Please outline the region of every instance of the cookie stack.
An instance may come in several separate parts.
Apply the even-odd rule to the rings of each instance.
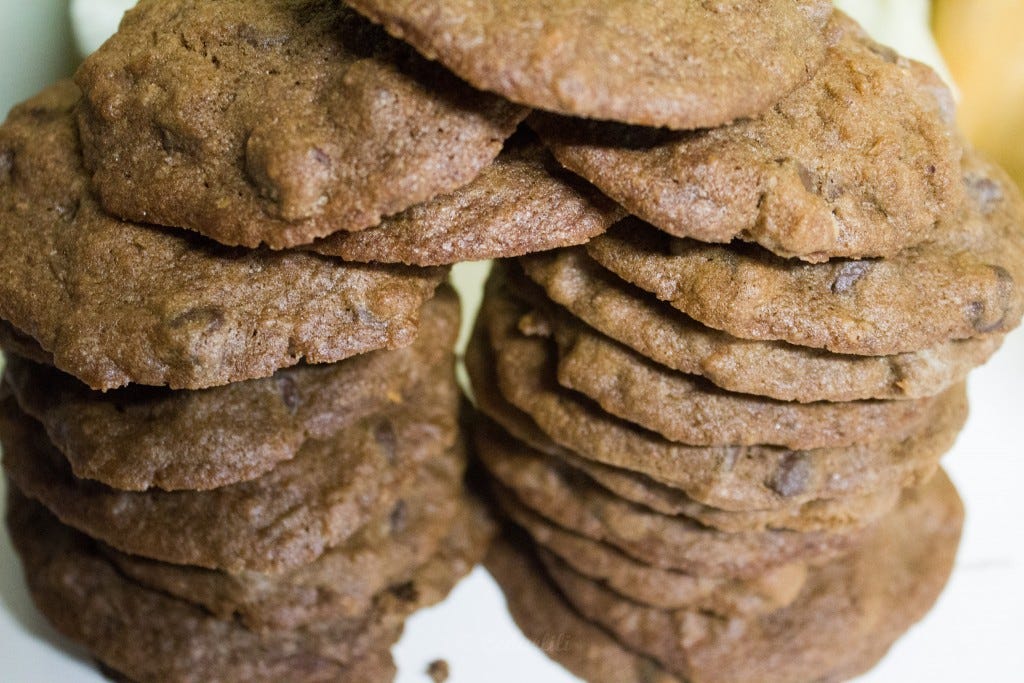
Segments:
[[[127,15],[120,30],[75,76],[15,108],[0,131],[0,342],[8,356],[0,422],[10,494],[8,520],[33,596],[44,615],[118,676],[140,681],[377,681],[394,677],[389,651],[409,613],[440,600],[482,557],[495,529],[482,508],[466,495],[453,350],[460,323],[458,299],[445,281],[448,263],[582,243],[625,214],[616,204],[560,168],[531,133],[514,134],[527,109],[472,89],[338,2],[148,0]]]
[[[466,360],[482,419],[475,441],[498,505],[518,530],[494,549],[488,562],[521,628],[554,658],[588,681],[798,682],[847,679],[870,668],[935,601],[953,566],[963,515],[955,489],[937,466],[967,418],[964,377],[997,349],[1024,309],[1024,203],[1006,175],[963,146],[953,129],[951,98],[933,72],[872,42],[854,22],[838,12],[822,24],[823,59],[807,66],[808,80],[788,91],[780,87],[756,116],[692,130],[691,120],[600,114],[623,124],[536,113],[528,122],[561,163],[599,188],[632,214],[589,244],[501,262],[492,275]],[[624,125],[639,122],[684,130]]]

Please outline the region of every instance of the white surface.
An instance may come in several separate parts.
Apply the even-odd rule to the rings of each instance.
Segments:
[[[937,607],[862,683],[959,683],[966,681],[997,683],[1021,680],[1024,662],[1020,639],[1024,631],[1024,537],[1016,526],[1024,516],[1022,437],[1021,382],[1024,378],[1024,332],[1014,333],[994,360],[971,378],[973,414],[959,442],[945,462],[968,506],[968,522],[956,573]],[[562,683],[575,680],[523,639],[503,608],[502,596],[485,572],[479,569],[440,606],[416,615],[408,624],[405,637],[394,651],[401,669],[399,683],[428,683],[425,668],[435,658],[446,658],[452,666],[452,683]],[[5,531],[0,533],[0,683],[82,683],[102,681],[82,651],[55,634],[36,613],[25,591],[20,569]],[[68,36],[61,19],[63,1],[0,0],[0,112],[62,73]],[[456,280],[470,301],[478,301],[482,264],[468,264],[457,268]],[[83,44],[96,45],[110,29],[98,24],[79,32]],[[915,29],[909,50],[921,57],[921,32]],[[75,0],[79,3],[125,5],[124,0]],[[849,0],[855,11],[873,4],[873,0]],[[109,22],[116,13],[98,12],[99,22]]]

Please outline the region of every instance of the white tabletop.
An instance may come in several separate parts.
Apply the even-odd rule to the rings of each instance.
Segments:
[[[958,564],[950,584],[934,611],[899,643],[877,669],[862,679],[862,683],[883,683],[979,681],[997,683],[1021,680],[1024,669],[1024,571],[1024,537],[1016,520],[1024,519],[1024,497],[1018,489],[1024,481],[1023,387],[1024,377],[1024,332],[1016,332],[992,362],[971,377],[972,417],[946,464],[968,507],[968,519]],[[500,592],[485,572],[478,569],[441,605],[414,616],[394,652],[400,667],[399,683],[429,683],[426,666],[439,657],[451,663],[451,683],[562,683],[575,680],[523,638],[508,617]],[[0,531],[0,680],[4,683],[84,683],[102,680],[83,651],[54,633],[32,606],[6,531]],[[0,112],[70,69],[70,35],[63,0],[0,0]],[[83,44],[95,44],[126,0],[75,0],[82,17],[93,14],[99,21],[82,31]],[[482,266],[472,264],[457,267],[455,279],[470,308],[478,300]],[[908,38],[902,47],[924,57],[931,52],[918,27],[887,19],[887,26],[904,24]],[[897,4],[883,0],[849,0],[845,5],[871,12]]]

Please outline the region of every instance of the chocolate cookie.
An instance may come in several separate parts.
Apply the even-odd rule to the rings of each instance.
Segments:
[[[626,214],[621,208],[592,187],[561,168],[537,142],[531,139],[519,140],[514,138],[504,152],[472,182],[462,188],[417,205],[399,214],[384,219],[378,227],[355,233],[339,232],[315,243],[312,249],[322,254],[338,256],[349,261],[397,262],[423,266],[444,265],[459,262],[502,258],[580,244],[605,231]]]
[[[234,620],[222,620],[189,603],[143,587],[122,575],[84,535],[60,524],[47,510],[12,491],[7,523],[25,567],[27,580],[37,606],[58,630],[87,647],[109,667],[139,681],[174,681],[191,682],[225,680],[325,682],[348,681],[391,681],[396,674],[388,650],[400,634],[404,620],[416,610],[439,601],[482,556],[493,528],[485,516],[475,515],[471,534],[450,538],[435,557],[415,573],[413,580],[378,594],[369,613],[358,618],[319,623],[305,629],[256,634]]]
[[[8,403],[0,413],[0,432],[4,447],[3,464],[10,478],[27,495],[42,502],[64,522],[122,551],[176,564],[187,564],[233,572],[279,573],[309,563],[352,536],[370,520],[391,509],[404,482],[416,477],[420,463],[438,457],[454,444],[457,390],[452,383],[441,383],[408,405],[362,420],[325,441],[308,441],[296,456],[255,480],[205,492],[121,492],[93,482],[75,479],[62,455],[47,441],[43,428]]]
[[[72,377],[46,367],[11,356],[5,376],[23,410],[44,424],[49,437],[69,461],[76,478],[91,479],[120,490],[208,490],[259,477],[284,460],[292,459],[307,440],[325,440],[362,418],[398,404],[422,381],[443,382],[452,372],[451,352],[459,326],[459,304],[455,292],[447,286],[423,308],[420,334],[413,346],[394,351],[377,351],[333,364],[283,369],[271,377],[194,392],[171,391],[163,388],[131,387],[106,393],[91,391]]]
[[[799,531],[839,531],[853,527],[863,527],[891,511],[900,497],[901,487],[893,483],[879,484],[875,490],[857,495],[846,495],[760,510],[723,510],[700,503],[680,489],[667,485],[639,472],[607,465],[578,455],[556,443],[541,430],[530,416],[509,403],[501,394],[494,373],[486,368],[484,359],[472,346],[466,360],[474,385],[477,404],[484,417],[476,422],[476,429],[488,430],[499,427],[532,449],[566,464],[579,471],[617,496],[666,515],[683,515],[710,527],[729,532],[754,531],[772,528]],[[921,463],[919,476],[923,481],[937,465],[940,452],[934,454],[935,464]],[[920,483],[911,479],[911,485]]]
[[[836,260],[816,265],[783,260],[755,247],[709,245],[670,237],[630,218],[587,245],[588,253],[604,266],[704,324],[742,338],[778,340],[839,353],[886,355],[918,351],[952,340],[1007,332],[1019,324],[1024,304],[1024,200],[1005,173],[971,153],[965,160],[965,179],[970,205],[965,215],[948,218],[934,242],[910,248],[888,259],[861,261]]]
[[[0,317],[36,340],[53,358],[53,364],[97,389],[107,390],[134,383],[196,389],[267,376],[304,359],[311,363],[335,362],[373,349],[406,347],[415,337],[420,306],[431,297],[445,274],[443,270],[357,265],[306,253],[275,253],[229,249],[188,234],[121,222],[104,214],[90,193],[88,175],[82,167],[72,112],[80,96],[74,85],[62,82],[14,109],[0,132],[0,259]]]
[[[847,401],[871,399],[910,399],[936,395],[963,380],[971,369],[984,363],[1002,344],[1003,335],[990,334],[970,339],[946,342],[923,351],[887,356],[840,355],[781,342],[743,340],[703,325],[616,276],[592,260],[581,247],[519,258],[519,262],[528,277],[542,286],[547,297],[599,331],[664,366],[686,373],[701,375],[723,389],[789,401]],[[513,277],[516,292],[528,291],[520,277]]]
[[[476,438],[477,451],[488,472],[504,487],[515,494],[512,505],[524,505],[557,525],[586,537],[615,547],[639,561],[658,568],[691,574],[750,579],[785,565],[821,562],[855,546],[864,534],[862,529],[848,530],[842,533],[776,531],[727,533],[705,527],[688,518],[662,515],[619,498],[569,468],[531,453],[527,447],[508,438],[496,439],[481,433]]]
[[[593,581],[566,569],[549,574],[575,609],[619,637],[628,647],[651,657],[685,680],[710,683],[734,683],[745,681],[776,683],[815,680],[844,680],[872,666],[901,634],[928,611],[943,588],[953,566],[963,521],[963,510],[953,485],[942,475],[925,489],[907,494],[901,507],[885,521],[861,549],[820,569],[812,569],[800,596],[793,604],[770,615],[748,620],[727,619],[690,610],[666,611],[626,601]]]
[[[602,629],[584,619],[571,608],[546,577],[542,567],[531,551],[507,539],[501,539],[490,548],[485,564],[504,592],[512,617],[528,638],[547,655],[590,683],[682,683],[679,679],[668,673],[656,662],[629,651]]]
[[[105,209],[130,220],[189,228],[228,245],[284,247],[307,243],[334,232],[358,230],[378,225],[382,218],[471,182],[497,155],[526,110],[474,90],[399,43],[340,3],[330,0],[146,0],[126,15],[117,34],[82,64],[75,78],[85,95],[79,113],[84,152]]]
[[[764,111],[813,72],[823,59],[826,39],[822,31],[832,8],[821,0],[777,0],[718,3],[661,0],[637,3],[608,0],[521,1],[514,3],[484,3],[473,0],[441,0],[426,4],[401,0],[352,0],[350,4],[431,59],[436,59],[475,86],[531,106],[570,115],[684,129],[717,125]]]
[[[919,431],[906,439],[890,439],[847,447],[797,451],[765,446],[696,447],[679,444],[615,418],[557,385],[553,364],[534,353],[535,346],[546,342],[514,332],[523,311],[495,292],[496,281],[492,280],[475,336],[466,355],[474,386],[483,386],[487,379],[476,369],[494,364],[501,392],[508,401],[529,415],[544,433],[561,446],[581,456],[608,465],[639,472],[659,482],[680,489],[699,503],[730,511],[787,508],[816,500],[868,494],[890,487],[915,486],[933,473],[939,457],[950,448],[966,418],[966,396],[962,385],[944,393]],[[495,347],[493,357],[488,349],[487,333]]]
[[[756,614],[770,612],[792,602],[802,586],[807,571],[804,565],[787,565],[750,580],[696,575],[658,568],[639,562],[612,546],[560,528],[515,500],[514,496],[496,487],[495,491],[504,511],[515,524],[522,527],[541,547],[538,552],[545,565],[561,560],[576,571],[601,583],[622,596],[640,603],[665,609],[691,608],[722,615]]]
[[[421,476],[406,484],[397,502],[343,543],[330,549],[312,563],[273,576],[254,572],[230,573],[155,561],[103,547],[104,554],[129,578],[149,588],[203,607],[220,619],[238,619],[248,629],[259,632],[294,629],[325,621],[363,616],[371,607],[374,596],[392,585],[400,585],[410,580],[412,574],[435,554],[446,536],[469,533],[472,511],[461,492],[465,461],[460,449],[424,463]]]
[[[694,445],[777,445],[795,449],[841,447],[888,438],[904,438],[918,431],[938,400],[934,397],[905,401],[878,401],[794,403],[723,391],[703,378],[666,369],[565,315],[542,316],[551,321],[558,350],[557,376],[561,385],[594,399],[605,411],[656,432],[672,441]],[[537,353],[551,353],[538,344]]]
[[[828,29],[833,42],[824,63],[811,80],[759,117],[689,135],[537,116],[535,125],[561,162],[596,185],[636,215],[671,234],[707,242],[729,242],[736,238],[756,242],[778,255],[818,262],[834,257],[883,257],[936,237],[940,220],[957,213],[964,199],[960,176],[961,145],[954,131],[954,99],[935,72],[872,41],[854,21],[837,11]]]

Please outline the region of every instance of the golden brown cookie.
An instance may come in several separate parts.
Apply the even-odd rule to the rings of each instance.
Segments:
[[[737,238],[755,242],[781,256],[820,262],[830,257],[884,257],[938,236],[940,221],[959,212],[964,197],[960,177],[961,144],[954,131],[952,95],[929,67],[909,60],[872,41],[854,21],[837,11],[828,28],[832,42],[823,65],[811,79],[757,118],[690,134],[584,123],[553,117],[536,117],[534,124],[562,163],[595,184],[631,212],[670,234],[707,242],[728,242]]]
[[[350,5],[477,87],[530,106],[576,116],[682,129],[717,125],[762,112],[815,71],[824,56],[826,38],[821,30],[832,10],[830,4],[819,0],[748,0],[710,3],[693,0],[650,0],[640,3],[617,0],[520,0],[512,4],[472,0],[435,0],[427,4],[408,0],[350,0]]]
[[[628,650],[605,631],[586,620],[572,609],[546,576],[542,567],[531,551],[507,539],[501,539],[492,546],[484,564],[505,593],[509,610],[526,637],[551,658],[590,683],[683,683],[679,679],[668,673],[654,661]]]
[[[518,259],[527,276],[542,287],[546,296],[595,329],[664,366],[682,372],[703,376],[724,389],[789,401],[847,401],[871,399],[909,399],[933,396],[964,380],[969,371],[985,362],[1002,345],[1003,335],[989,334],[969,339],[946,342],[923,351],[887,356],[865,356],[845,355],[779,342],[740,339],[703,325],[598,265],[580,247],[533,255]],[[510,269],[516,292],[530,292],[523,281]]]
[[[703,378],[666,369],[567,316],[539,314],[552,325],[558,351],[557,374],[560,385],[595,400],[605,411],[658,433],[672,441],[694,445],[776,445],[794,449],[841,447],[888,438],[904,438],[920,430],[938,397],[899,401],[875,401],[795,403],[724,391]]]
[[[557,589],[529,548],[505,540],[492,547],[486,565],[502,587],[516,622],[550,657],[595,683],[671,683],[684,680],[702,683],[788,683],[847,680],[874,666],[897,638],[924,615],[940,593],[952,569],[963,520],[963,508],[949,480],[943,475],[920,492],[912,493],[863,548],[851,556],[812,572],[802,593],[791,606],[761,618],[725,620],[708,615],[652,610],[613,597],[611,593],[584,579],[574,581],[569,593]],[[669,660],[663,664],[633,648],[636,644]],[[596,621],[623,627],[618,639]]]
[[[765,446],[697,447],[681,445],[614,417],[558,386],[551,358],[536,353],[536,345],[546,342],[517,333],[522,310],[494,291],[496,280],[492,279],[475,335],[467,352],[467,363],[474,386],[485,386],[488,380],[482,369],[493,364],[502,396],[530,416],[551,440],[578,455],[611,466],[639,472],[659,482],[685,491],[688,496],[703,504],[730,511],[787,508],[817,500],[874,493],[886,488],[918,485],[934,472],[938,460],[951,446],[967,416],[966,396],[962,385],[947,391],[933,407],[934,411],[920,431],[906,439],[889,439],[847,447],[797,451]]]
[[[935,240],[884,259],[855,261],[839,259],[817,265],[781,259],[753,246],[713,245],[670,237],[630,218],[586,246],[589,254],[605,267],[704,324],[742,338],[785,341],[798,345],[860,355],[889,355],[918,351],[950,341],[1006,332],[1018,326],[1024,307],[1024,199],[1003,171],[971,152],[965,159],[964,180],[969,197],[966,213],[947,217]]]
[[[641,606],[623,599],[589,579],[568,570],[548,573],[573,607],[623,641],[627,647],[651,657],[685,680],[712,683],[793,683],[810,680],[843,680],[872,666],[901,634],[928,611],[946,583],[954,562],[963,521],[963,508],[952,484],[943,474],[925,489],[906,494],[903,503],[856,553],[811,571],[801,594],[792,605],[768,615],[750,620],[728,619],[686,610],[671,611]]]
[[[625,211],[588,184],[561,168],[539,144],[527,135],[525,139],[513,138],[503,153],[475,179],[464,187],[414,206],[396,215],[385,218],[379,226],[359,232],[339,232],[316,242],[311,248],[321,254],[337,256],[350,261],[393,262],[424,266],[446,265],[458,262],[503,258],[580,244],[603,232],[625,215]]]
[[[451,354],[459,324],[459,306],[456,294],[447,286],[423,308],[420,334],[413,345],[401,350],[373,352],[332,364],[287,368],[271,377],[193,392],[134,386],[106,393],[92,391],[67,374],[11,356],[4,376],[23,410],[43,424],[53,444],[64,454],[77,478],[91,479],[120,490],[209,490],[257,478],[297,454],[308,440],[324,440],[365,417],[400,404],[423,382],[449,382],[453,371]]]
[[[377,225],[384,217],[467,184],[495,158],[526,110],[472,89],[334,0],[145,0],[125,17],[118,32],[84,63],[75,77],[85,94],[79,114],[85,156],[104,208],[126,219],[192,229],[225,244],[279,248],[309,243],[333,232],[359,230]]]
[[[234,620],[222,620],[189,603],[142,586],[122,575],[85,535],[61,524],[40,505],[11,490],[9,496],[8,527],[23,563],[32,596],[39,609],[60,632],[85,646],[108,667],[134,680],[146,682],[169,681],[196,683],[214,680],[319,683],[346,681],[365,683],[392,681],[396,673],[388,650],[399,637],[405,619],[416,610],[438,602],[481,559],[492,533],[492,523],[483,515],[477,514],[468,533],[453,537],[407,583],[389,587],[376,596],[369,612],[355,618],[320,622],[306,628],[257,634]]]
[[[402,585],[437,552],[446,537],[460,535],[470,538],[476,512],[462,490],[465,461],[460,449],[425,462],[415,480],[406,483],[397,501],[343,543],[330,549],[313,562],[276,575],[253,572],[232,573],[161,562],[123,553],[102,545],[102,551],[126,577],[146,587],[200,606],[223,620],[235,619],[257,633],[295,629],[326,621],[363,616],[371,607],[374,597],[391,586]]]
[[[735,579],[719,576],[695,575],[651,566],[635,559],[612,546],[559,527],[515,500],[514,496],[494,486],[494,494],[511,521],[526,531],[540,547],[538,553],[545,564],[561,561],[574,570],[601,583],[622,596],[643,604],[666,609],[690,608],[722,615],[749,615],[769,612],[790,603],[797,595],[807,574],[806,566],[797,564],[784,566],[749,580]]]
[[[276,253],[230,249],[190,234],[118,221],[103,213],[90,191],[88,173],[82,168],[73,111],[80,97],[76,87],[64,81],[14,109],[0,131],[0,155],[10,160],[0,177],[0,316],[52,354],[54,365],[96,389],[110,390],[132,383],[198,389],[266,376],[304,360],[311,363],[335,362],[367,351],[408,346],[415,338],[420,309],[446,275],[444,270],[349,264],[308,253]]]
[[[326,441],[308,441],[296,456],[257,479],[205,492],[124,492],[73,477],[64,457],[48,441],[42,428],[8,402],[0,414],[0,435],[4,444],[3,465],[11,480],[27,495],[43,503],[64,522],[124,552],[168,562],[236,572],[247,571],[278,573],[312,562],[330,548],[339,545],[393,505],[404,482],[416,477],[422,462],[442,456],[455,442],[458,395],[453,382],[438,384],[404,406],[359,421]]]
[[[785,565],[819,563],[849,550],[861,541],[865,529],[847,529],[841,532],[795,532],[783,530],[748,531],[729,533],[706,527],[686,517],[663,515],[621,499],[570,468],[552,460],[539,457],[524,445],[505,436],[498,438],[492,433],[478,433],[475,442],[479,456],[488,472],[512,497],[505,497],[506,506],[523,505],[558,526],[594,540],[613,546],[638,561],[661,569],[715,577],[752,579]]]

